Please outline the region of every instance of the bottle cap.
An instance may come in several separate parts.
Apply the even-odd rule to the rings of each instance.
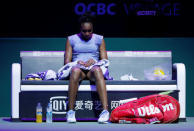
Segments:
[[[37,105],[40,106],[41,106],[41,103],[39,101]]]

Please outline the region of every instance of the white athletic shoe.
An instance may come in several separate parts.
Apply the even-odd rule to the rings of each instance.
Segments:
[[[76,121],[75,115],[75,111],[71,110],[70,109],[67,113],[66,118],[67,116],[67,122],[71,123],[75,123]]]
[[[103,110],[99,116],[98,123],[107,123],[109,119],[109,112],[107,110]]]

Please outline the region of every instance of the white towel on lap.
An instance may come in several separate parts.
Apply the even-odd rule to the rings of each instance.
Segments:
[[[59,69],[57,75],[59,80],[63,80],[68,78],[70,74],[72,67],[76,66],[80,68],[81,69],[86,70],[90,70],[95,66],[99,66],[102,70],[103,74],[105,78],[105,79],[112,80],[111,76],[110,78],[109,76],[108,67],[110,63],[109,64],[109,60],[105,59],[103,59],[99,61],[92,65],[88,67],[82,66],[84,65],[77,64],[77,61],[73,62],[71,62],[65,65]]]

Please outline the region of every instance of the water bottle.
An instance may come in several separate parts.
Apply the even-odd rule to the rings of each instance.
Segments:
[[[38,103],[36,109],[36,123],[42,123],[42,107],[40,103]]]
[[[46,123],[52,123],[52,104],[50,103],[48,103],[48,105],[46,109]]]

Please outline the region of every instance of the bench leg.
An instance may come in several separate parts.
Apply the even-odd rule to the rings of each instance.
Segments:
[[[18,63],[13,63],[12,66],[12,85],[11,89],[12,87],[11,92],[12,90],[11,94],[12,98],[11,99],[12,104],[11,107],[11,115],[12,119],[19,119],[19,94],[20,90],[21,76],[21,65]]]

